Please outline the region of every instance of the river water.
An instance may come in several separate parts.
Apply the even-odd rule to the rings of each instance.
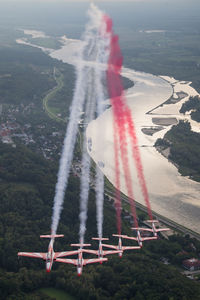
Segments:
[[[146,182],[148,188],[151,205],[154,211],[188,228],[200,233],[200,201],[199,197],[200,191],[200,184],[180,175],[175,166],[156,150],[153,146],[158,137],[163,137],[165,133],[169,130],[171,126],[163,126],[163,130],[159,131],[151,136],[143,133],[142,129],[156,126],[151,119],[156,116],[159,119],[170,117],[178,119],[185,118],[179,114],[179,109],[183,102],[187,100],[190,95],[196,95],[197,93],[188,82],[180,82],[172,78],[166,77],[161,77],[124,68],[123,75],[134,82],[134,86],[126,92],[127,102],[131,110],[137,134]],[[113,121],[111,108],[108,108],[100,117],[88,124],[87,133],[87,137],[90,142],[88,152],[92,158],[97,164],[108,179],[114,184],[115,180],[115,171],[113,137]],[[67,63],[75,65],[77,62],[76,54],[82,45],[80,41],[76,40],[69,40],[64,36],[64,45],[60,50],[50,51],[49,55],[52,57]],[[135,200],[144,205],[144,203],[137,176],[134,162],[132,160],[131,150],[128,142],[128,158],[131,171]],[[172,95],[177,99],[177,92],[183,92],[187,94],[179,103],[160,106],[164,102],[169,99]],[[121,190],[125,195],[127,192],[121,164]],[[193,121],[192,125],[199,132],[199,124]],[[146,113],[152,111],[150,115]]]
[[[200,233],[200,223],[199,219],[200,211],[200,202],[199,198],[200,184],[182,176],[178,173],[177,168],[158,152],[153,146],[157,138],[163,136],[170,126],[163,130],[151,136],[145,134],[140,130],[145,127],[155,126],[152,122],[152,115],[146,114],[147,112],[156,107],[168,99],[173,93],[172,85],[168,82],[159,77],[131,70],[126,70],[126,76],[135,82],[135,86],[128,91],[127,96],[128,104],[131,110],[136,129],[143,165],[144,172],[149,193],[152,209],[156,212],[170,219],[195,231]],[[112,117],[112,111],[110,108],[100,117],[89,124],[87,132],[88,138],[92,139],[92,147],[90,153],[91,156],[100,167],[108,179],[114,184],[115,180],[115,173],[113,144]],[[131,169],[134,193],[137,202],[144,204],[141,191],[139,185],[134,164],[132,160],[130,146],[129,149],[129,164]],[[121,190],[127,194],[122,167],[121,169],[121,179],[122,185]],[[178,114],[172,116],[178,119]],[[164,115],[156,115],[161,118]]]

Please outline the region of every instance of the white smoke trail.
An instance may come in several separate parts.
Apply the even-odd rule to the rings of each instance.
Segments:
[[[104,195],[104,177],[102,172],[97,166],[96,171],[96,200],[97,218],[97,227],[98,237],[101,238],[102,238],[103,226],[103,213]]]
[[[98,22],[98,18],[94,18],[94,13],[95,9],[93,5],[92,5],[89,11],[90,21],[87,27],[85,34],[85,39],[88,45],[88,48],[85,48],[84,59],[92,64],[88,65],[89,70],[87,80],[87,99],[84,123],[87,124],[94,119],[95,110],[96,106],[96,101],[95,97],[96,97],[94,81],[94,64],[96,63],[97,43],[97,36],[96,31],[98,30],[99,26]],[[86,229],[87,214],[88,202],[89,191],[90,177],[90,170],[91,160],[89,154],[88,156],[87,147],[86,131],[85,129],[84,134],[83,150],[82,163],[81,188],[80,201],[80,213],[79,217],[80,221],[80,228],[79,232],[80,238],[80,243],[83,243]]]
[[[87,110],[86,117],[87,122],[91,121],[94,117],[96,103],[97,101],[97,114],[100,115],[103,111],[103,102],[104,98],[102,78],[102,71],[103,73],[102,65],[106,62],[105,55],[105,46],[104,37],[102,34],[102,20],[103,14],[98,8],[91,4],[91,9],[89,10],[90,22],[87,28],[86,35],[88,40],[92,45],[85,55],[85,59],[93,63],[90,65],[91,69],[90,75],[92,75],[88,77],[88,106],[89,110]],[[86,134],[85,134],[83,155],[82,164],[81,191],[80,216],[79,214],[80,222],[80,242],[83,243],[86,229],[87,212],[88,202],[89,187],[90,177],[90,158],[87,152],[86,142]],[[102,172],[97,168],[96,183],[96,192],[98,235],[102,237],[103,216],[104,180]]]
[[[102,239],[103,227],[103,215],[104,195],[104,176],[102,172],[99,168],[100,167],[96,166],[96,195],[97,227],[98,237]],[[104,81],[105,83],[105,74],[104,70],[97,67],[95,69],[95,82],[97,97],[97,116],[100,116],[104,111],[106,106],[105,105],[105,89],[103,83]],[[101,38],[99,39],[99,43],[97,59],[102,65],[107,65],[107,63],[109,55],[109,38],[106,33],[106,29],[102,23],[101,28]]]
[[[103,223],[103,214],[104,194],[104,176],[102,172],[99,168],[100,167],[96,166],[96,189],[95,187],[96,193],[96,199],[97,223],[97,227],[98,237],[102,239]],[[97,116],[101,115],[105,109],[105,97],[103,83],[103,72],[97,68],[95,70],[95,81],[96,91],[98,96],[97,101]],[[99,51],[99,61],[103,61],[101,62],[104,63],[108,56],[108,53],[105,52],[105,46],[103,43],[103,47],[102,51]],[[101,54],[103,53],[104,55]]]
[[[76,72],[77,76],[74,95],[71,107],[70,116],[67,128],[59,167],[58,178],[55,193],[51,228],[52,234],[56,234],[61,212],[68,180],[76,139],[78,128],[78,124],[80,120],[80,114],[83,110],[85,101],[86,100],[85,124],[89,122],[94,118],[96,103],[97,100],[98,108],[98,115],[103,112],[102,100],[104,97],[102,79],[102,66],[107,60],[107,56],[105,49],[107,46],[103,37],[100,32],[103,14],[97,7],[91,4],[89,12],[88,12],[90,19],[83,37],[84,45],[77,59],[78,63]],[[88,197],[89,192],[90,158],[87,152],[87,148],[86,133],[84,137],[82,165],[80,213],[80,241],[83,242],[86,228]],[[104,190],[103,174],[98,169],[96,179],[98,233],[102,237],[103,213],[103,188]]]
[[[85,101],[86,86],[85,77],[87,77],[86,68],[83,63],[83,53],[85,49],[86,45],[84,45],[77,58],[78,64],[76,67],[77,79],[76,81],[74,94],[71,107],[69,121],[67,126],[65,138],[59,165],[59,169],[57,177],[57,181],[55,191],[52,219],[51,230],[52,234],[56,234],[58,225],[59,223],[62,206],[64,200],[65,192],[68,182],[68,180],[71,164],[73,157],[73,153],[75,145],[78,128],[78,124],[80,120],[80,114],[83,110],[84,101]]]
[[[80,219],[80,232],[79,230],[80,238],[80,243],[84,243],[84,237],[86,229],[87,212],[88,202],[89,191],[90,177],[90,170],[91,160],[89,155],[87,151],[87,143],[86,132],[84,131],[83,153],[82,160],[82,165],[81,184],[80,205],[80,213],[79,217]],[[92,120],[94,119],[95,108],[96,104],[94,100],[94,96],[95,96],[93,84],[94,84],[93,79],[93,70],[90,70],[90,72],[88,78],[88,85],[89,87],[87,97],[87,102],[85,116],[84,123],[87,124]]]

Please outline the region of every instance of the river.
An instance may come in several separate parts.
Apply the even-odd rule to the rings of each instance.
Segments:
[[[188,99],[190,95],[195,95],[198,93],[191,87],[189,82],[179,82],[173,78],[156,76],[132,70],[128,68],[123,68],[123,75],[134,82],[134,86],[126,91],[127,102],[131,110],[136,129],[141,156],[152,209],[156,212],[200,234],[200,202],[199,198],[200,184],[180,175],[176,167],[157,151],[153,146],[158,137],[163,137],[166,132],[170,129],[175,120],[186,118],[178,112],[182,104]],[[97,164],[108,179],[114,184],[115,178],[115,170],[113,140],[112,109],[108,108],[100,117],[88,124],[87,133],[87,137],[90,141],[89,153],[92,158]],[[68,39],[63,36],[63,45],[61,49],[47,52],[52,57],[74,65],[78,62],[76,55],[82,45],[80,41]],[[136,173],[135,165],[132,159],[130,144],[128,142],[129,163],[131,171],[135,200],[144,205],[143,199]],[[173,100],[178,98],[178,93],[185,93],[184,97],[179,102],[172,104],[160,105],[173,96]],[[143,130],[153,127],[158,129],[162,126],[162,130],[158,131],[152,135],[145,134]],[[121,170],[121,191],[125,194],[127,194],[123,173]],[[190,120],[193,130],[200,132],[200,128],[199,124]],[[155,116],[158,123],[164,119],[168,126],[155,124]]]

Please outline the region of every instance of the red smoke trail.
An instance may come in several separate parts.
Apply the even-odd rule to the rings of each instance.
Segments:
[[[126,133],[126,126],[124,98],[123,91],[123,87],[119,76],[121,71],[122,61],[122,57],[120,49],[118,42],[118,37],[115,35],[113,35],[112,28],[112,20],[106,16],[104,16],[104,20],[107,26],[107,31],[110,35],[110,54],[108,63],[107,78],[108,88],[113,111],[114,121],[114,130],[118,132],[116,133],[118,136],[122,162],[127,190],[131,208],[131,211],[134,219],[134,223],[135,227],[138,227],[135,205],[132,187],[132,183],[130,170],[128,162],[127,140]],[[116,143],[116,138],[114,138],[114,142]],[[116,216],[119,216],[118,212]],[[113,147],[117,147],[116,145]]]
[[[132,215],[134,219],[135,228],[136,227],[138,227],[135,205],[133,193],[131,175],[129,166],[128,155],[127,146],[126,127],[126,121],[123,116],[124,113],[121,109],[122,107],[120,99],[122,97],[119,97],[117,101],[116,97],[115,99],[111,98],[111,102],[113,110],[114,117],[119,141],[120,150],[122,162],[122,164],[124,172],[125,181],[127,189],[129,201],[130,203]],[[111,74],[108,70],[108,78],[109,76],[111,81],[112,80],[112,76],[111,78],[113,72],[111,70]]]
[[[150,202],[146,184],[144,176],[142,164],[140,155],[139,151],[137,138],[135,130],[134,125],[131,114],[130,109],[127,109],[126,113],[126,117],[128,125],[128,129],[130,137],[131,137],[132,149],[132,154],[136,164],[136,169],[137,167],[139,181],[141,186],[142,192],[145,202],[147,206],[149,218],[152,220],[153,219],[152,214]]]
[[[115,205],[117,220],[117,230],[118,234],[121,234],[121,206],[120,187],[120,178],[119,159],[119,148],[118,141],[116,124],[115,123],[113,119],[114,138],[114,148],[115,166],[115,184],[116,188],[115,193]]]
[[[122,64],[122,56],[120,48],[118,42],[118,37],[113,34],[112,27],[112,21],[109,17],[105,16],[104,19],[106,23],[107,27],[107,32],[110,33],[111,44],[110,51],[110,56],[108,64],[107,78],[108,86],[114,113],[118,127],[118,132],[120,141],[120,147],[125,177],[129,198],[133,199],[129,184],[130,178],[126,178],[126,171],[128,175],[130,173],[129,168],[127,170],[127,164],[124,160],[126,156],[128,162],[126,139],[124,136],[123,130],[125,130],[127,125],[129,134],[131,138],[132,150],[132,154],[136,164],[136,167],[141,188],[144,199],[147,206],[148,212],[150,219],[152,219],[152,214],[149,199],[147,188],[143,172],[143,169],[140,155],[138,146],[137,137],[135,131],[134,123],[132,119],[131,112],[127,105],[120,76],[121,72]],[[136,219],[135,207],[132,206],[134,202],[132,199],[131,203],[132,211],[134,219]],[[122,141],[125,142],[125,147],[121,146]]]

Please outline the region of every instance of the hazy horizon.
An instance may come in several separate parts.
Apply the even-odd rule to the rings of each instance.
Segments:
[[[145,28],[176,29],[177,26],[181,27],[184,22],[186,26],[190,27],[190,23],[198,22],[199,18],[200,4],[197,0],[188,1],[182,0],[162,0],[164,1],[152,0],[121,1],[119,0],[114,2],[109,0],[105,1],[95,1],[96,4],[113,18],[114,26],[119,27],[127,27],[132,29]],[[76,0],[72,2],[71,0],[60,0],[56,1],[52,0],[37,0],[33,2],[32,0],[0,0],[1,5],[0,18],[0,24],[12,26],[38,26],[41,24],[47,24],[51,26],[59,24],[67,24],[84,25],[87,20],[87,10],[91,1],[81,0]],[[79,2],[78,9],[77,8],[77,3]],[[174,5],[169,5],[170,2]]]

